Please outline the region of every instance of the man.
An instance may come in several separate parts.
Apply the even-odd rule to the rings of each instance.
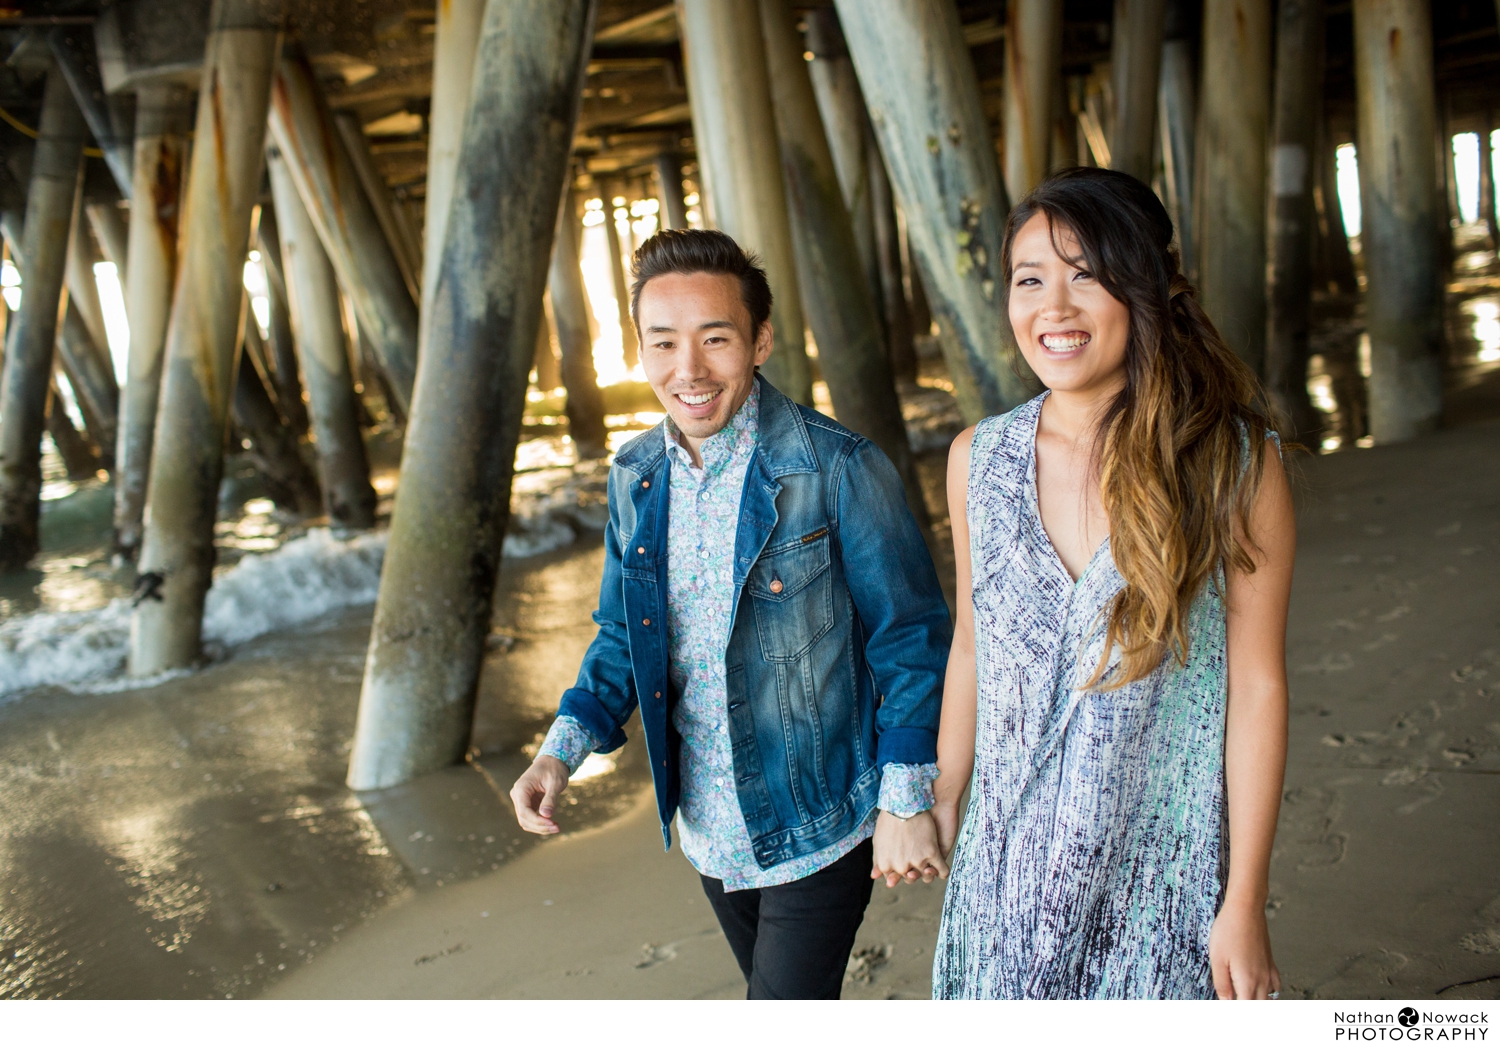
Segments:
[[[952,625],[932,562],[893,465],[872,443],[778,393],[756,371],[772,353],[771,294],[763,269],[729,237],[717,231],[669,230],[649,239],[634,256],[632,302],[644,371],[668,418],[621,449],[610,472],[605,570],[595,620],[600,629],[535,761],[510,792],[523,829],[553,835],[556,800],[587,753],[620,747],[627,718],[639,703],[665,842],[675,811],[683,852],[693,862],[754,998],[836,998],[874,878],[928,880],[947,873],[931,815],[937,725]]]

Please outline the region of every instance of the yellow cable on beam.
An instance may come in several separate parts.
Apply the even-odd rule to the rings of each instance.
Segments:
[[[0,106],[0,118],[16,130],[33,139],[39,139],[39,132],[25,124],[5,109]],[[83,152],[86,157],[103,158],[104,154],[101,150],[95,147],[84,147]]]

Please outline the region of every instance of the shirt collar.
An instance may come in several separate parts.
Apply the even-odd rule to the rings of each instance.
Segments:
[[[759,434],[759,383],[754,383],[745,401],[724,428],[704,440],[700,449],[705,471],[710,474],[718,474],[733,460],[748,455],[757,443]],[[681,432],[668,414],[665,420],[665,439],[667,454],[680,462],[691,466],[690,452],[681,442]]]

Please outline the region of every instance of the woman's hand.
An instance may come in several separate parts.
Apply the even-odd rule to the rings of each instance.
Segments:
[[[913,883],[920,877],[925,884],[940,876],[946,878],[949,870],[938,847],[938,832],[931,813],[926,810],[904,820],[883,810],[879,813],[874,838],[874,866],[871,873],[872,879],[885,878],[888,888],[893,888],[904,878],[907,883]]]
[[[957,801],[947,801],[939,799],[931,811],[937,830],[939,852],[945,858],[950,857],[960,828],[960,815]]]
[[[1212,927],[1209,942],[1209,951],[1214,987],[1220,999],[1266,999],[1280,991],[1280,975],[1273,960],[1264,907],[1251,903],[1226,901]]]

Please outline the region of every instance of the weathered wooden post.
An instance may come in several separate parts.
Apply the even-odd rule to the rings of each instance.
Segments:
[[[65,265],[65,279],[69,294],[68,299],[70,308],[76,310],[93,346],[95,352],[107,357],[109,350],[102,306],[93,267],[99,256],[90,236],[80,207],[80,214],[70,233],[68,256]]]
[[[267,163],[278,216],[282,267],[286,280],[288,314],[307,392],[324,505],[331,522],[337,527],[363,529],[374,525],[377,499],[370,482],[367,455],[359,425],[357,405],[335,274],[278,149],[272,145],[267,151]]]
[[[118,279],[123,293],[128,281],[128,221],[121,208],[114,202],[85,204],[85,211],[91,228],[107,260],[115,266]]]
[[[639,363],[639,344],[629,307],[629,288],[626,276],[629,261],[624,252],[619,234],[614,197],[621,195],[622,186],[610,180],[601,180],[599,185],[602,201],[607,251],[616,303],[618,321],[621,332],[624,365],[628,370]]]
[[[270,119],[272,133],[344,289],[353,301],[362,332],[368,335],[403,412],[408,408],[415,374],[419,324],[418,309],[402,269],[336,126],[313,70],[299,48],[289,45],[276,68]]]
[[[402,484],[396,499],[347,781],[356,791],[388,787],[463,758],[490,624],[492,594],[509,513],[511,482],[547,268],[591,39],[596,0],[489,0],[479,40],[460,160],[438,278],[425,297],[434,311],[406,438]]]
[[[1162,51],[1158,105],[1167,207],[1176,227],[1182,271],[1196,281],[1196,264],[1193,202],[1196,125],[1196,83],[1194,42],[1190,36],[1189,0],[1171,0],[1167,9],[1165,36]]]
[[[46,430],[52,438],[70,480],[79,481],[94,478],[102,466],[97,451],[84,434],[76,428],[66,411],[54,378],[50,387],[46,423]]]
[[[334,113],[334,121],[371,207],[401,270],[412,299],[420,304],[421,251],[394,200],[389,187],[380,173],[361,123],[355,114],[347,112]]]
[[[113,472],[116,460],[119,391],[110,361],[96,346],[71,296],[65,309],[57,346],[69,383],[73,390],[90,436],[98,447],[105,468]]]
[[[1313,200],[1313,161],[1321,115],[1321,107],[1325,11],[1323,0],[1281,0],[1277,17],[1274,113],[1271,161],[1271,222],[1265,379],[1286,438],[1317,448],[1320,423],[1307,389],[1316,215]]]
[[[1482,124],[1479,131],[1479,150],[1480,184],[1479,205],[1481,221],[1485,223],[1492,248],[1500,250],[1500,227],[1497,223],[1495,184],[1493,169],[1494,157],[1492,146],[1491,130],[1494,123],[1492,110],[1486,109],[1482,117]]]
[[[243,265],[249,247],[252,217],[260,187],[267,111],[276,59],[281,8],[264,0],[214,0],[205,55],[184,216],[186,225],[165,347],[159,413],[150,468],[147,524],[138,564],[140,580],[131,629],[129,671],[139,676],[191,665],[199,658],[203,604],[214,564],[213,531],[230,403],[237,375],[237,351],[242,331]]]
[[[660,188],[662,209],[659,216],[660,229],[684,229],[689,227],[683,189],[682,157],[675,149],[665,149],[653,159],[654,172]]]
[[[131,562],[139,550],[161,381],[162,359],[176,273],[180,208],[187,152],[191,94],[176,83],[143,85],[138,92],[133,172],[135,181],[129,231],[129,268],[124,290],[130,334],[126,382],[121,402],[115,477],[114,533],[116,549]]]
[[[433,287],[442,255],[443,240],[458,163],[476,49],[485,6],[484,0],[447,0],[436,5],[432,96],[428,121],[429,133],[422,280],[424,295]],[[423,311],[422,326],[424,343],[430,311]]]
[[[1354,295],[1359,290],[1337,183],[1337,138],[1325,118],[1321,123],[1316,166],[1320,201],[1318,259],[1320,278],[1332,294]]]
[[[1063,5],[1055,0],[1011,0],[1007,6],[1004,87],[1004,179],[1011,201],[1021,200],[1048,172],[1050,155],[1055,82],[1060,75],[1062,44]]]
[[[839,422],[874,441],[896,466],[903,479],[908,503],[920,524],[929,517],[913,461],[878,314],[856,255],[853,230],[844,207],[841,190],[788,0],[761,0],[762,25],[783,171],[796,248],[802,300],[820,350],[819,362]]]
[[[1167,0],[1115,0],[1112,39],[1111,64],[1114,104],[1114,120],[1110,139],[1112,168],[1132,175],[1149,184],[1152,180],[1162,49]]]
[[[68,82],[76,101],[113,177],[126,200],[130,200],[133,192],[132,145],[128,130],[120,128],[102,83],[93,31],[89,26],[58,25],[49,32],[48,40],[57,65]]]
[[[861,267],[878,312],[885,313],[876,223],[871,146],[873,135],[864,98],[835,11],[825,7],[808,10],[805,16],[807,49],[812,56],[809,70],[826,137],[837,173],[844,203],[850,217]]]
[[[299,437],[309,432],[310,422],[300,380],[294,336],[289,316],[288,291],[284,274],[276,207],[263,202],[257,226],[257,242],[267,285],[269,317],[267,355],[271,365],[271,377],[277,406],[295,435]]]
[[[537,376],[536,384],[539,390],[551,392],[562,385],[560,365],[553,343],[547,320],[547,304],[544,296],[544,306],[542,319],[539,324],[535,345],[534,366]]]
[[[743,247],[761,256],[773,294],[774,352],[763,370],[769,380],[790,398],[811,405],[812,372],[805,345],[803,309],[799,299],[795,256],[779,159],[779,150],[757,0],[680,0],[677,11],[687,69],[694,133],[709,224],[729,234]]]
[[[314,515],[323,507],[323,500],[318,482],[299,453],[297,436],[287,424],[268,388],[266,378],[257,366],[257,360],[264,361],[265,348],[247,300],[243,313],[243,348],[240,354],[231,405],[232,416],[236,427],[250,442],[249,453],[275,502],[287,510],[302,515]]]
[[[881,294],[876,303],[883,308],[887,349],[893,372],[899,378],[915,380],[917,372],[912,315],[905,290],[902,257],[902,237],[891,184],[872,131],[867,137],[867,152],[871,191],[871,209],[874,219],[875,242]]]
[[[1200,300],[1229,346],[1259,375],[1263,367],[1266,324],[1266,148],[1270,106],[1271,62],[1270,50],[1271,8],[1269,0],[1205,0],[1203,24],[1203,87],[1198,116],[1194,223]]]
[[[589,307],[581,272],[578,245],[579,222],[571,179],[561,199],[548,276],[548,286],[558,338],[562,381],[567,392],[566,409],[571,437],[580,459],[600,458],[607,453],[607,431],[604,424],[603,399],[598,387],[588,315]]]
[[[1018,404],[1028,396],[1028,386],[1012,368],[1013,341],[1004,308],[1004,289],[998,286],[1003,224],[1009,209],[971,61],[954,5],[926,0],[895,0],[877,5],[855,0],[837,0],[836,6],[900,207],[906,216],[911,247],[919,260],[927,296],[953,337],[942,341],[961,410],[970,423]]]
[[[1379,444],[1405,440],[1437,428],[1442,408],[1441,352],[1443,333],[1443,292],[1438,239],[1436,166],[1432,148],[1436,124],[1430,11],[1426,0],[1354,0],[1354,14],[1363,254],[1367,279],[1365,302],[1371,357],[1369,388],[1371,434]]]
[[[41,477],[40,442],[46,423],[58,320],[71,227],[76,217],[86,125],[60,70],[55,67],[48,73],[26,205],[21,266],[24,293],[20,309],[12,320],[0,389],[0,569],[24,567],[38,551]]]

